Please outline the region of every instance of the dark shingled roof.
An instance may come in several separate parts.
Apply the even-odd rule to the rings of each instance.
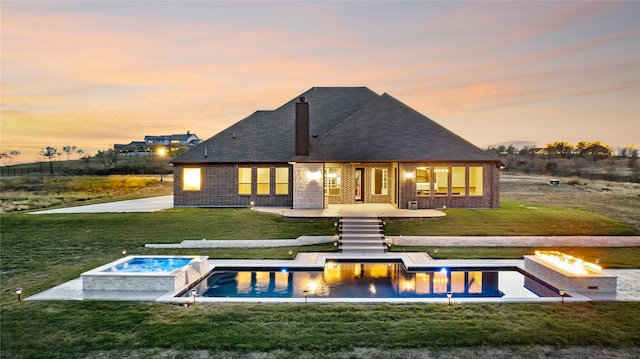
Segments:
[[[172,161],[177,164],[200,163],[228,163],[310,161],[497,161],[482,150],[387,94],[379,95],[365,87],[314,87],[273,111],[258,111],[214,136]],[[309,104],[310,116],[310,147],[309,156],[295,156],[295,104],[302,95]]]

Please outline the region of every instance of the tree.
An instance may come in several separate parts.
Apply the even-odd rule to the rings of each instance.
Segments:
[[[16,150],[11,150],[7,152],[1,152],[0,155],[0,159],[2,159],[4,165],[11,165],[12,162],[15,157],[21,154],[21,152]]]
[[[56,156],[58,155],[58,150],[55,148],[51,146],[47,146],[46,148],[42,148],[40,152],[39,151],[40,156],[42,156],[48,158],[50,165],[50,174],[53,175],[53,170],[52,159]]]
[[[560,155],[564,157],[566,155],[571,153],[574,147],[574,146],[567,142],[552,142],[554,143],[547,144],[546,147],[546,151],[548,155]]]
[[[119,157],[119,156],[118,152],[113,150],[114,149],[110,149],[103,151],[99,151],[99,154],[101,154],[103,164],[105,167],[109,167],[113,165],[114,168],[116,168]]]
[[[75,152],[77,149],[77,147],[75,146],[63,146],[62,151],[66,153],[67,155],[67,160],[69,160],[71,154]]]
[[[592,142],[580,141],[585,143],[583,148],[582,146],[580,153],[584,156],[591,156],[595,160],[601,159],[607,157],[611,155],[612,151],[609,145],[605,144],[600,141],[596,141]]]

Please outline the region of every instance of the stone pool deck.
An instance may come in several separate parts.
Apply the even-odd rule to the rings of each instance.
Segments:
[[[389,253],[357,256],[352,253],[301,253],[291,260],[230,260],[210,259],[207,263],[208,269],[212,270],[218,266],[231,266],[251,268],[271,267],[286,268],[322,268],[327,260],[346,259],[357,261],[360,257],[367,261],[402,261],[408,268],[417,267],[487,267],[524,268],[524,260],[434,260],[427,254],[422,252],[404,253]],[[78,278],[34,295],[29,296],[24,300],[94,300],[117,301],[139,301],[187,304],[194,302],[192,297],[176,297],[177,292],[147,291],[82,291],[82,280]],[[618,288],[616,293],[567,293],[572,297],[565,297],[565,302],[604,301],[640,301],[640,270],[634,269],[605,270],[618,277]],[[310,297],[306,299],[310,303],[334,302],[353,303],[373,303],[442,303],[444,299],[434,298],[388,298],[372,299],[352,298],[326,298]],[[304,303],[305,298],[212,298],[196,297],[197,303],[236,302]],[[454,298],[453,302],[458,303],[489,302],[559,302],[561,298],[514,298],[510,299],[496,298]]]

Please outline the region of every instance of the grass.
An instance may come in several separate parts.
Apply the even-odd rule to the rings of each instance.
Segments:
[[[523,247],[423,247],[416,247],[392,246],[390,251],[397,252],[426,252],[436,259],[521,259],[525,255],[533,255],[535,251],[541,248]],[[553,250],[560,251],[591,262],[598,260],[603,267],[613,269],[627,269],[640,268],[640,247],[609,247],[605,248],[597,247],[545,247],[544,250]],[[433,250],[437,249],[437,253]]]
[[[118,199],[129,199],[152,196],[167,195],[172,194],[173,185],[172,181],[160,182],[156,176],[120,176],[116,176],[28,177],[13,177],[0,179],[0,191],[1,213],[16,212],[52,207],[96,203]]]
[[[389,235],[436,236],[452,236],[456,235],[471,236],[530,235],[631,235],[639,233],[630,224],[599,214],[582,209],[537,204],[508,199],[502,199],[500,210],[445,209],[448,216],[436,218],[389,219],[385,228],[385,234]]]
[[[640,318],[640,303],[601,302],[564,305],[558,303],[536,304],[408,305],[324,304],[297,305],[239,304],[194,305],[187,308],[165,304],[97,302],[30,302],[15,306],[3,314],[3,326],[17,329],[2,333],[3,357],[12,358],[61,358],[100,357],[99,353],[118,351],[123,358],[123,353],[154,349],[172,349],[185,354],[194,351],[230,352],[235,354],[280,351],[280,357],[295,358],[303,356],[331,358],[333,353],[361,348],[393,349],[434,347],[438,348],[525,345],[633,347],[640,336],[640,325],[630,318]]]
[[[124,248],[131,254],[197,254],[217,258],[289,258],[288,251],[333,251],[332,244],[290,248],[254,248],[195,250],[161,250],[144,248],[144,243],[174,243],[186,239],[235,239],[294,238],[302,234],[319,235],[333,234],[333,219],[289,219],[243,209],[211,209],[183,208],[151,213],[30,215],[16,212],[0,214],[0,288],[0,358],[36,358],[195,357],[205,351],[218,357],[255,357],[265,352],[276,358],[372,358],[404,357],[403,350],[422,350],[426,347],[446,354],[461,347],[473,348],[467,357],[474,357],[478,348],[522,348],[533,346],[531,357],[539,353],[539,345],[549,345],[558,348],[592,346],[631,352],[631,358],[640,348],[640,303],[631,302],[499,304],[442,305],[438,304],[376,305],[354,304],[315,305],[221,304],[184,307],[153,303],[86,302],[17,302],[13,289],[20,286],[28,296],[79,276],[83,272],[118,258]],[[387,234],[505,234],[628,234],[639,233],[629,221],[607,215],[616,204],[597,214],[580,206],[518,199],[508,191],[501,210],[447,209],[448,216],[441,219],[388,221]],[[587,259],[599,258],[605,267],[640,268],[640,247],[629,248],[566,248],[562,250]],[[438,258],[518,258],[531,252],[531,248],[461,248],[439,247]],[[125,196],[136,196],[145,190],[129,191]],[[410,248],[431,253],[434,248]],[[372,348],[378,351],[372,354],[359,348]],[[621,201],[623,208],[637,203]]]

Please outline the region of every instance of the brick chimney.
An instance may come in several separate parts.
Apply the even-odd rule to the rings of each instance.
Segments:
[[[300,97],[299,102],[296,103],[295,126],[295,155],[308,156],[309,154],[310,133],[309,116],[309,103],[305,102],[305,97]]]

